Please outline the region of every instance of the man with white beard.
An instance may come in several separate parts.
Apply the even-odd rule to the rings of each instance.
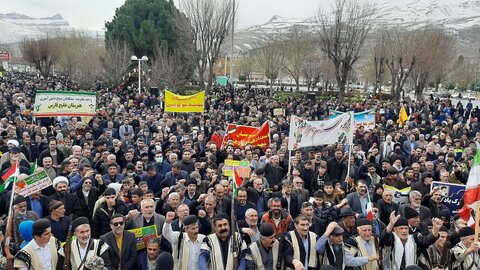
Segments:
[[[92,239],[89,221],[86,217],[79,217],[73,221],[72,225],[76,239],[71,241],[71,252],[70,261],[72,269],[83,270],[85,266],[85,262],[95,257],[101,257],[104,262],[104,266],[110,270],[111,264],[110,259],[107,251],[110,247],[102,240]]]

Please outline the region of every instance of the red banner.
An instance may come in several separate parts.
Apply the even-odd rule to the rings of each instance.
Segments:
[[[224,145],[231,141],[236,149],[238,147],[243,149],[247,145],[252,145],[257,146],[262,148],[266,148],[270,146],[270,126],[268,120],[260,127],[243,126],[239,125],[229,124],[227,128],[227,131],[223,141]]]

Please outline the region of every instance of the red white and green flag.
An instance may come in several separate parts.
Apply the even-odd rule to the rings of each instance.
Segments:
[[[469,226],[476,224],[472,216],[472,209],[475,204],[480,200],[480,150],[477,143],[477,150],[476,154],[474,158],[473,165],[469,173],[469,176],[466,185],[466,189],[464,195],[464,202],[463,206],[459,211],[459,215],[466,221]]]
[[[238,194],[238,190],[241,186],[243,182],[242,178],[240,177],[238,172],[236,168],[234,168],[233,179],[233,198],[237,198]]]
[[[19,175],[19,168],[17,164],[18,163],[14,163],[6,173],[2,176],[3,184],[0,185],[0,192],[2,192],[6,189],[7,189],[10,183],[14,182],[15,178],[17,178]]]
[[[367,191],[367,197],[368,201],[366,205],[366,213],[364,215],[368,221],[373,221],[373,202],[372,204],[370,197],[368,189]]]

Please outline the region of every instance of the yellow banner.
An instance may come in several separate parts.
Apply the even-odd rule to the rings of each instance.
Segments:
[[[176,95],[165,89],[165,112],[204,112],[204,103],[205,91],[200,92],[194,95],[186,96]]]

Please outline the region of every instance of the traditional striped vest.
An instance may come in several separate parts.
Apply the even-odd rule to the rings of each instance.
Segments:
[[[316,240],[317,235],[313,232],[309,232],[308,236],[309,246],[309,250],[306,250],[306,256],[309,256],[308,263],[308,267],[311,268],[316,268],[318,263],[318,256],[317,256],[315,248]],[[293,258],[298,260],[303,263],[305,262],[301,260],[300,255],[300,249],[299,245],[301,244],[303,247],[303,242],[299,242],[297,238],[296,232],[293,230],[294,231],[290,231],[291,240],[291,244],[293,248],[294,254],[293,253]],[[285,268],[288,269],[290,268]]]
[[[38,255],[35,250],[32,242],[36,240],[31,240],[26,246],[15,255],[14,263],[14,267],[18,268],[23,267],[27,267],[27,269],[43,269],[43,266]],[[51,263],[53,270],[57,266],[58,260],[58,254],[64,256],[63,252],[57,251],[60,249],[59,242],[57,246],[57,239],[52,236],[49,243],[50,247],[51,256],[52,260]]]
[[[189,239],[187,233],[183,233],[183,238],[181,243],[179,242],[175,245],[172,247],[173,251],[174,265],[174,270],[187,270],[188,268],[189,262],[189,258],[190,246],[188,242]],[[206,236],[202,234],[198,234],[198,239],[196,240],[202,243],[205,237]],[[179,250],[178,246],[179,245],[179,243],[181,245]],[[179,251],[180,249],[180,255],[179,253],[178,255]],[[198,258],[195,259],[198,261]]]
[[[233,255],[232,246],[231,242],[233,238],[231,236],[228,245],[228,252],[226,268],[224,267],[220,244],[218,238],[216,234],[211,234],[206,237],[210,245],[204,242],[202,245],[202,249],[210,251],[210,255],[209,270],[233,270]],[[241,240],[240,234],[235,233],[235,237],[237,237],[239,246],[239,251],[245,248],[244,244]],[[238,257],[240,256],[240,252],[237,256]]]
[[[356,237],[351,238],[355,240],[357,247],[350,247],[349,251],[353,256],[362,257],[367,257],[369,256],[365,246],[364,247],[363,241],[360,236],[356,236]],[[379,268],[378,261],[371,261],[361,267],[362,270],[378,270]],[[377,251],[375,246],[373,243],[373,236],[371,241],[370,239],[372,251],[372,254],[377,254]]]
[[[260,241],[261,240],[258,240],[250,245],[250,249],[252,258],[257,270],[265,270],[265,266],[263,265],[263,261],[261,253],[259,249]],[[276,269],[277,265],[279,250],[279,243],[276,239],[272,247],[273,265],[273,269]]]

